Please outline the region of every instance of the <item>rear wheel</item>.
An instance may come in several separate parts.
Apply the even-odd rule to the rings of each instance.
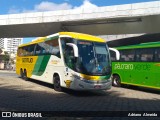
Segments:
[[[60,83],[60,79],[58,75],[56,75],[53,77],[54,85],[54,90],[56,91],[60,91],[58,92],[62,91],[62,89]]]
[[[20,77],[23,79],[24,78],[24,74],[22,68],[20,71]]]
[[[121,85],[121,80],[119,76],[120,75],[113,75],[112,81],[112,85],[116,87],[120,87]]]
[[[24,80],[28,81],[26,80],[28,80],[27,74],[27,71],[25,69],[24,71]]]

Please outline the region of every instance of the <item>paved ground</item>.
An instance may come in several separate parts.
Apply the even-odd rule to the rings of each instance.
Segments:
[[[147,90],[145,89],[140,88],[140,89],[135,87],[129,88],[125,87],[121,88],[112,87],[112,89],[107,91],[87,92],[77,92],[69,90],[64,90],[64,92],[55,92],[52,86],[41,82],[36,82],[35,80],[25,81],[20,78],[16,75],[14,71],[0,71],[0,111],[36,111],[160,111],[160,91]]]

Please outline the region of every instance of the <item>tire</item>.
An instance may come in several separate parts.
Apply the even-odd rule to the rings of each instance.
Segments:
[[[120,75],[113,75],[112,81],[112,85],[116,87],[120,87],[121,85],[121,80],[119,76]]]
[[[24,74],[22,68],[20,71],[20,76],[23,80],[24,78]]]
[[[54,85],[54,90],[57,91],[61,92],[62,90],[60,83],[60,79],[58,75],[57,75],[53,77]]]
[[[24,78],[23,78],[26,82],[28,80],[27,73],[26,69],[25,71],[24,69]]]

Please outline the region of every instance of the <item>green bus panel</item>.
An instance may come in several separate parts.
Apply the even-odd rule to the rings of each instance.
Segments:
[[[112,62],[112,73],[114,74],[118,74],[120,77],[122,85],[123,84],[127,84],[146,87],[153,88],[155,88],[160,89],[160,63],[156,62]]]

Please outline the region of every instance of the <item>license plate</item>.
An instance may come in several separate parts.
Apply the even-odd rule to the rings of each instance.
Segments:
[[[94,88],[96,89],[100,89],[101,87],[101,85],[95,85]]]

